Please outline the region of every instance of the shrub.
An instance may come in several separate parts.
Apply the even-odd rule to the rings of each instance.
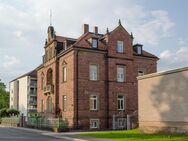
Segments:
[[[15,116],[19,115],[19,111],[15,109],[10,109],[4,108],[0,110],[0,117],[6,117]]]
[[[19,115],[20,112],[18,110],[14,109],[7,109],[7,112],[9,116],[15,116]]]

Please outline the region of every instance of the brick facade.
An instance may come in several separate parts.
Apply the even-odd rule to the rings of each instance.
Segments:
[[[119,94],[123,95],[125,98],[125,108],[122,113],[123,115],[135,113],[138,109],[137,75],[139,69],[144,69],[146,74],[156,72],[157,62],[158,58],[154,55],[142,50],[142,54],[137,54],[134,49],[132,35],[128,33],[120,23],[113,31],[103,34],[98,34],[98,28],[95,26],[95,32],[89,32],[86,23],[84,29],[84,33],[77,39],[68,38],[55,35],[52,25],[48,29],[48,39],[45,44],[45,54],[43,57],[43,64],[38,69],[38,98],[37,102],[38,106],[38,112],[42,112],[47,116],[54,116],[61,115],[68,120],[69,126],[71,128],[90,129],[90,119],[95,119],[99,120],[99,129],[112,128],[112,116],[119,113],[117,102],[117,98]],[[117,66],[124,66],[125,82],[117,82]],[[90,65],[94,64],[97,65],[97,81],[90,80]],[[90,110],[90,97],[93,95],[97,96],[97,101],[98,110]],[[118,53],[116,49],[117,41],[122,41],[123,43],[124,49],[122,53]],[[97,48],[92,48],[92,39],[97,39]],[[66,67],[66,81],[63,83],[63,67]],[[48,97],[52,97],[52,102],[49,104]],[[66,103],[63,103],[63,97],[66,96]],[[66,110],[63,112],[63,105],[66,105]],[[54,105],[52,107],[48,105]]]

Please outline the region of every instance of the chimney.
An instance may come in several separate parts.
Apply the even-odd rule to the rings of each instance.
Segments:
[[[89,25],[88,24],[84,24],[83,26],[83,30],[84,34],[88,32],[89,32]]]
[[[94,33],[97,34],[98,34],[98,27],[96,26],[94,26]]]

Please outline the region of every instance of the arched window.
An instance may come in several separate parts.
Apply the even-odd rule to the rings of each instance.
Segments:
[[[62,82],[66,82],[67,80],[67,63],[64,61],[62,64]]]
[[[42,73],[41,76],[41,90],[45,89],[44,88],[44,73]]]
[[[51,68],[49,70],[48,68],[47,75],[47,85],[52,84],[53,84],[53,72]]]
[[[52,97],[49,96],[47,99],[47,103],[46,101],[47,107],[47,112],[52,113],[53,112],[53,108]]]

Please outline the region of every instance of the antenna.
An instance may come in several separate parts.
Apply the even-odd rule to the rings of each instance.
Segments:
[[[52,26],[52,10],[50,10],[50,26]]]

